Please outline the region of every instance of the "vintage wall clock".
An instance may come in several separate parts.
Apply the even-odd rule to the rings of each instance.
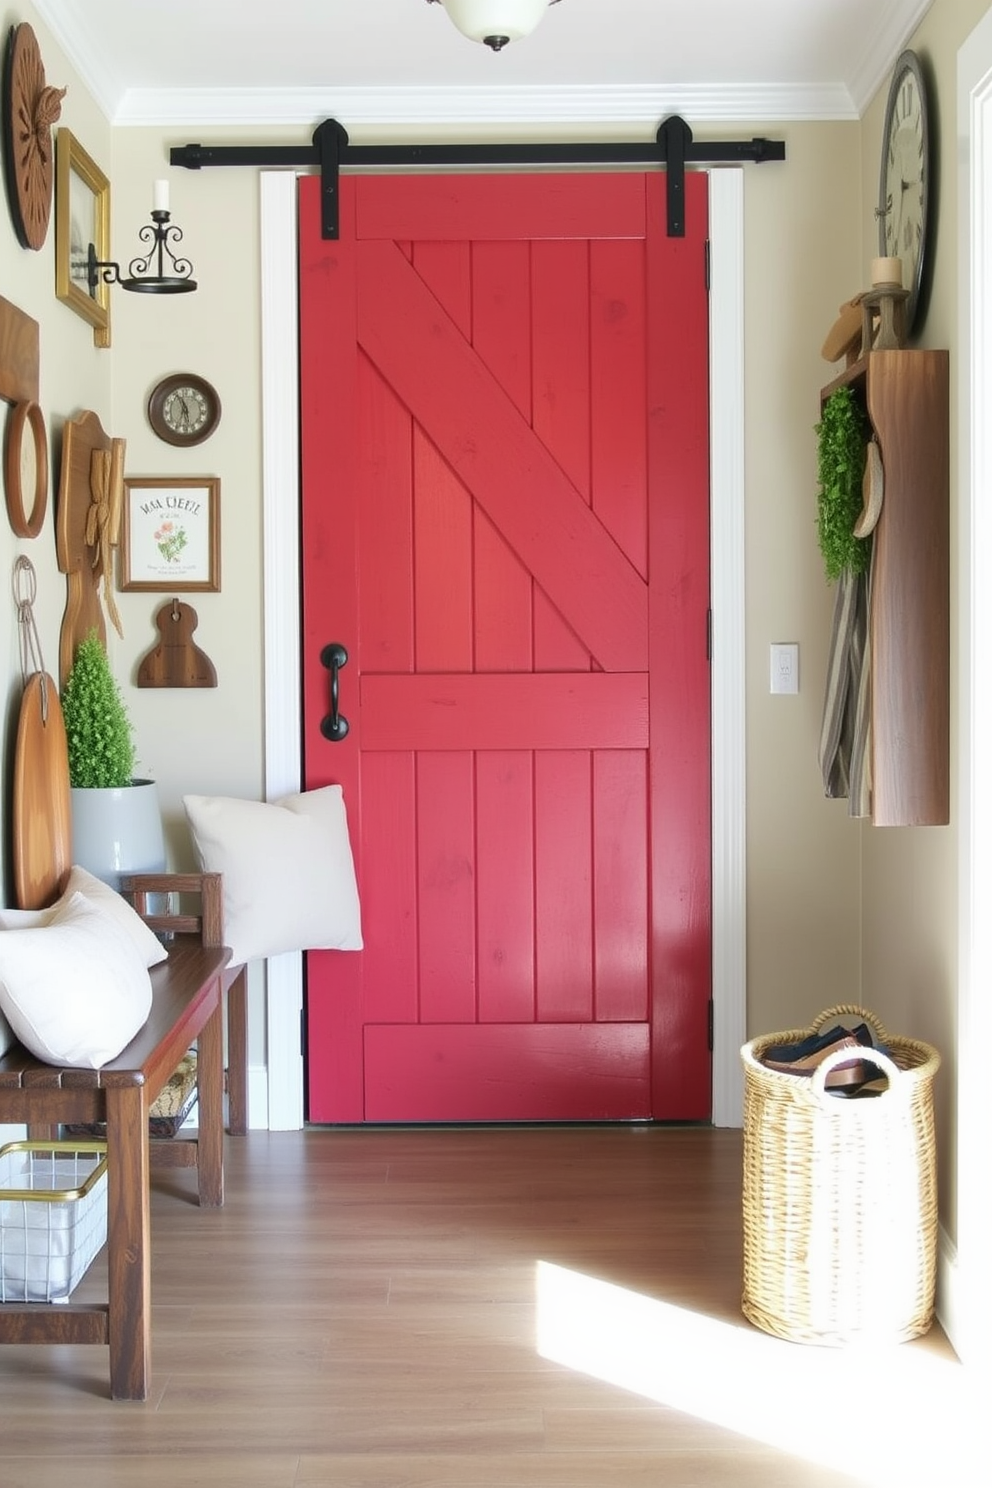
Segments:
[[[210,383],[198,375],[189,373],[176,373],[160,381],[152,391],[147,404],[148,419],[153,430],[164,441],[176,446],[200,444],[213,433],[220,419],[221,407],[218,395]]]
[[[920,326],[924,307],[921,295],[928,259],[934,212],[931,185],[931,147],[927,84],[917,55],[908,49],[897,58],[890,85],[883,129],[878,208],[879,254],[902,259],[903,287],[909,292],[905,313],[907,335]]]
[[[3,74],[2,121],[4,169],[8,199],[14,229],[21,246],[39,251],[45,242],[51,211],[54,174],[54,151],[51,126],[60,116],[62,99],[66,90],[47,86],[38,42],[30,25],[24,23],[10,28],[5,52]]]

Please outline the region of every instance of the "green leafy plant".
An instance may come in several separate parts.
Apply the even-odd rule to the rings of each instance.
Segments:
[[[67,738],[71,787],[123,788],[132,784],[136,753],[131,722],[117,682],[112,673],[105,649],[96,631],[92,630],[79,646],[63,692],[61,703]]]
[[[835,581],[846,570],[858,575],[867,569],[870,553],[870,538],[859,539],[852,532],[863,506],[862,487],[869,433],[867,416],[849,387],[843,386],[834,391],[824,403],[820,422],[814,427],[818,440],[818,467],[819,491],[817,524],[820,550],[824,560],[828,580]]]

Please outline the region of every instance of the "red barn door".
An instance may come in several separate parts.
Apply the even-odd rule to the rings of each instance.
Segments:
[[[709,1115],[710,908],[707,319],[705,280],[706,177],[687,177],[687,237],[667,238],[662,174],[343,177],[340,241],[321,240],[317,178],[301,181],[300,231],[305,773],[307,785],[343,784],[358,869],[366,950],[309,953],[307,995],[308,1119],[316,1122],[691,1119]],[[323,737],[331,683],[320,654],[334,641],[348,652],[336,689],[350,731],[339,743]]]

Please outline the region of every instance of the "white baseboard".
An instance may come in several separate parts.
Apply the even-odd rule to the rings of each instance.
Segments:
[[[938,1226],[937,1260],[936,1313],[939,1321],[956,1352],[961,1356],[961,1343],[962,1335],[958,1289],[958,1261],[956,1248],[942,1227]]]
[[[265,1065],[249,1066],[247,1077],[248,1123],[250,1129],[268,1129],[268,1073]],[[198,1129],[198,1115],[196,1102],[194,1102],[180,1130]]]
[[[957,1248],[940,1226],[938,1232],[936,1316],[956,1354],[971,1376],[987,1378],[992,1367],[992,1341],[981,1326],[981,1318],[966,1305],[971,1289],[960,1262]]]
[[[250,1066],[248,1072],[248,1124],[250,1129],[269,1129],[268,1069],[264,1064]]]

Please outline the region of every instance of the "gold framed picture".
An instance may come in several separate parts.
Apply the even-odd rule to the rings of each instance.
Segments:
[[[68,129],[59,128],[56,138],[55,202],[56,295],[93,327],[94,346],[105,348],[110,346],[109,286],[99,274],[95,286],[89,283],[89,247],[93,245],[96,260],[108,262],[110,254],[110,183],[104,174]]]
[[[220,480],[215,477],[194,476],[186,478],[164,477],[134,477],[125,479],[120,544],[120,590],[125,591],[166,592],[220,592]]]

